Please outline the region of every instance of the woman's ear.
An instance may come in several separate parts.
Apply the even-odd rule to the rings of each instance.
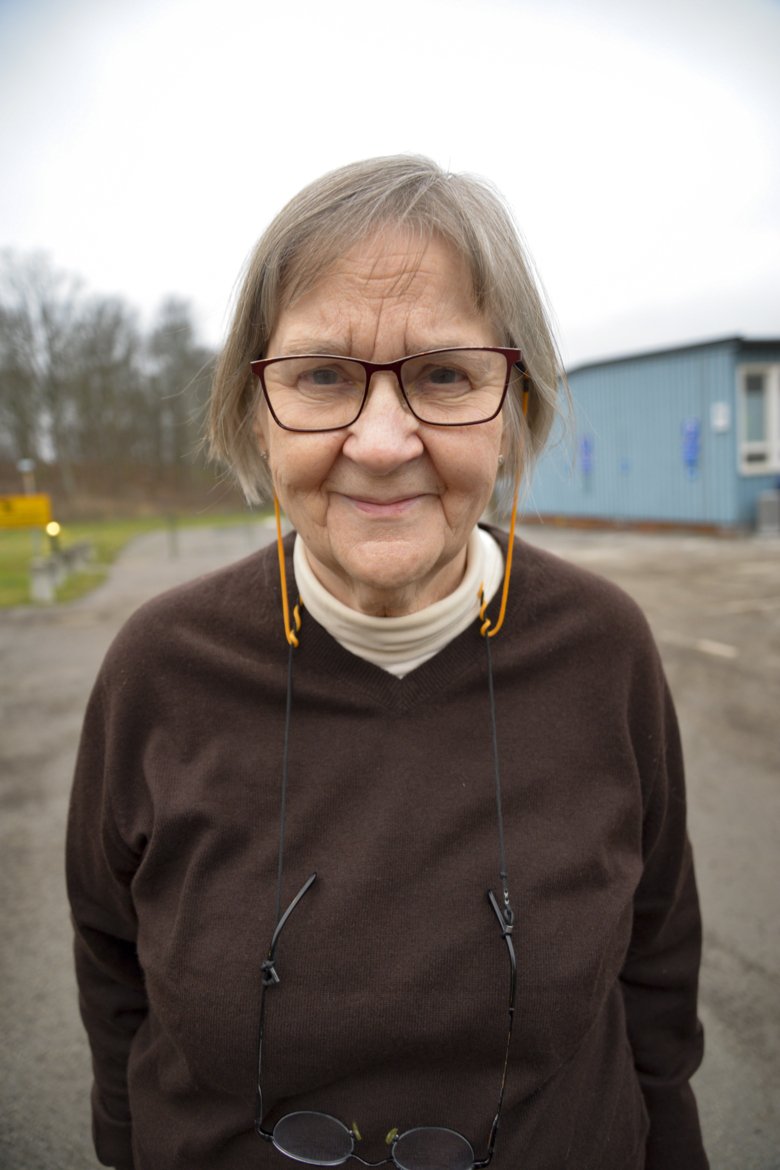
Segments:
[[[510,438],[505,421],[502,420],[502,429],[500,443],[499,447],[498,464],[499,469],[504,466],[510,446]]]
[[[268,456],[268,447],[264,414],[261,406],[256,411],[254,419],[252,424],[252,428],[261,456],[265,460]]]

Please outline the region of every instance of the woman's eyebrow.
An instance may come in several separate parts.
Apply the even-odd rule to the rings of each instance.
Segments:
[[[283,351],[276,356],[327,355],[358,358],[363,358],[362,354],[355,353],[350,345],[330,339],[316,338],[300,338],[284,346]],[[434,343],[411,346],[404,353],[398,355],[399,359],[405,357],[422,353],[455,350],[465,348],[472,348],[462,342],[445,339]]]
[[[319,355],[352,356],[350,347],[343,342],[337,342],[332,339],[312,338],[300,338],[284,346],[283,351],[279,356],[296,356],[310,354]]]

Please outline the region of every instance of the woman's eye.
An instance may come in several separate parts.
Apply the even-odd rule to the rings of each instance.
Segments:
[[[434,388],[443,388],[466,389],[470,386],[469,378],[463,370],[453,367],[443,366],[431,367],[431,368],[424,372],[418,380],[422,386],[427,385]]]
[[[322,387],[337,386],[344,383],[346,379],[343,371],[330,367],[320,367],[305,372],[301,377],[301,381],[307,385]]]
[[[452,368],[444,367],[439,367],[430,371],[428,375],[428,379],[433,382],[441,384],[451,384],[461,378],[460,373]]]

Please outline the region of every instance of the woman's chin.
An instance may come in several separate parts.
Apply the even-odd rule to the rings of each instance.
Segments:
[[[374,536],[371,540],[358,542],[348,546],[330,567],[312,565],[321,582],[340,600],[358,611],[386,616],[398,616],[417,611],[448,595],[458,586],[465,568],[465,550],[459,551],[456,557],[440,562],[430,544],[418,539],[384,539]]]

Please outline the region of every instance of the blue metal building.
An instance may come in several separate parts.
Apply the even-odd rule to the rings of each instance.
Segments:
[[[574,412],[539,463],[524,510],[527,516],[574,518],[580,520],[735,528],[754,525],[759,494],[780,484],[780,338],[757,340],[733,337],[581,365],[568,372]]]

